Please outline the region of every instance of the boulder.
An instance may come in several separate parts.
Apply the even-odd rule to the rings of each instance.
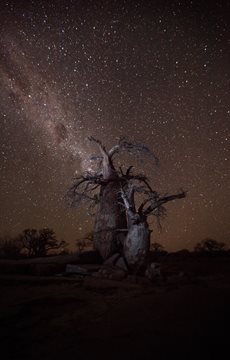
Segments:
[[[115,263],[115,266],[127,272],[128,272],[128,269],[125,261],[123,257],[120,256]]]
[[[113,254],[112,256],[105,260],[103,264],[107,266],[114,266],[116,262],[120,256],[120,254],[118,253]]]
[[[67,264],[66,267],[65,271],[67,274],[71,274],[86,275],[90,275],[90,273],[84,268],[77,265]]]

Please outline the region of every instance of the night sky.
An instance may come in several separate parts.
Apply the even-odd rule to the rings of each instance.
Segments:
[[[134,165],[137,172],[142,171],[147,174],[154,189],[162,193],[175,193],[181,189],[189,191],[186,198],[167,205],[168,217],[162,222],[163,230],[160,234],[152,216],[150,222],[153,230],[152,239],[163,244],[169,250],[187,248],[192,249],[197,242],[207,237],[230,244],[229,204],[230,200],[229,162],[230,82],[230,2],[226,1],[95,1],[63,1],[0,1],[0,174],[1,202],[0,235],[10,234],[15,235],[29,227],[37,228],[50,227],[54,229],[58,237],[72,243],[91,229],[93,220],[82,206],[78,209],[70,208],[64,197],[74,175],[86,170],[90,167],[88,156],[97,152],[95,146],[86,139],[92,135],[102,140],[106,146],[112,147],[119,136],[126,135],[129,139],[144,143],[153,150],[160,160],[160,166],[156,167],[149,157],[139,161],[130,156],[119,157],[124,166]]]

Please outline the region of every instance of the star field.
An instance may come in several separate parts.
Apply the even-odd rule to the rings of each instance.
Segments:
[[[144,143],[152,149],[160,159],[160,167],[155,167],[148,158],[141,162],[131,157],[119,158],[125,166],[134,165],[137,171],[143,170],[150,178],[152,186],[159,192],[172,193],[181,188],[188,191],[186,199],[167,205],[168,216],[162,224],[163,232],[159,233],[152,218],[152,240],[160,242],[168,249],[191,248],[206,236],[230,244],[229,207],[230,184],[229,180],[230,68],[230,4],[225,1],[160,1],[36,1],[2,1],[0,7],[1,24],[0,29],[0,169],[1,205],[0,234],[16,234],[29,227],[52,227],[59,237],[71,243],[92,228],[93,220],[84,207],[77,209],[70,209],[64,197],[74,175],[90,168],[89,156],[97,150],[86,138],[91,135],[101,139],[108,148],[116,143],[116,138],[123,135]]]

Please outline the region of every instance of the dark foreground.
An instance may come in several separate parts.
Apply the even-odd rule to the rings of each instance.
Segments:
[[[204,259],[203,269],[210,269],[198,277],[195,260],[190,268],[189,276],[173,276],[167,280],[151,283],[144,279],[131,277],[120,282],[116,281],[87,277],[83,280],[76,280],[69,278],[42,277],[7,275],[0,277],[0,340],[1,348],[0,353],[2,359],[42,359],[46,360],[71,359],[170,359],[174,358],[193,359],[215,359],[229,358],[223,355],[225,349],[229,354],[230,302],[230,263],[225,258],[224,265],[222,259],[215,259],[215,272],[211,271],[212,267],[212,259]],[[194,267],[194,277],[191,271]],[[182,268],[184,263],[179,263]]]

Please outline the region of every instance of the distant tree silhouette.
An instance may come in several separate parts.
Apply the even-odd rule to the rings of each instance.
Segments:
[[[155,242],[151,243],[151,250],[155,252],[160,252],[165,251],[165,249],[163,245],[159,243]]]
[[[56,238],[55,232],[51,229],[47,228],[45,228],[40,230],[32,229],[25,229],[21,235],[20,236],[20,241],[21,239],[23,249],[26,249],[29,257],[42,257],[47,255],[50,250],[62,250],[66,247],[66,243],[65,241],[61,241],[59,242]]]
[[[206,238],[201,241],[202,242],[197,243],[195,247],[194,246],[194,251],[199,252],[214,252],[221,251],[225,250],[226,244],[222,242],[219,242],[213,239],[209,238]]]
[[[20,257],[22,248],[22,243],[21,243],[19,238],[18,237],[14,238],[7,236],[0,238],[0,258],[4,258],[13,259]]]

